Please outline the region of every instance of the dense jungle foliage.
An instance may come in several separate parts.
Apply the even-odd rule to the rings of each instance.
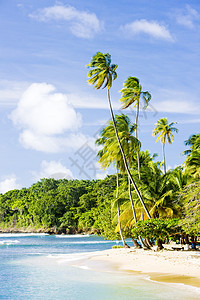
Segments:
[[[111,204],[116,184],[115,176],[109,176],[104,180],[68,180],[43,179],[34,184],[29,188],[24,188],[20,190],[15,190],[9,191],[3,195],[0,195],[0,226],[1,230],[8,228],[12,230],[28,229],[32,231],[43,228],[47,232],[72,233],[92,230],[103,233],[113,227],[111,220]]]

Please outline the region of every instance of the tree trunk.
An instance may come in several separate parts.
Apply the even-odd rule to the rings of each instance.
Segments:
[[[149,239],[150,238],[145,238],[144,240],[146,246],[147,244],[148,249],[151,249],[152,245]]]
[[[129,247],[126,243],[123,236],[121,227],[120,216],[120,209],[118,201],[117,203],[118,218],[118,222],[119,230],[121,238],[124,248],[128,248]],[[118,198],[119,183],[118,176],[118,168],[117,171],[116,178],[117,182],[117,186],[116,199]]]
[[[129,176],[128,178],[129,192],[129,196],[132,208],[134,219],[135,223],[137,223],[137,219],[135,210],[132,197],[131,190],[131,184]],[[146,248],[146,246],[143,242],[142,238],[139,236],[138,238],[141,244],[141,247],[140,246],[138,243],[137,241],[137,243],[140,248],[142,247],[142,248]],[[129,165],[130,167],[130,162]]]
[[[143,249],[150,249],[150,247],[146,244],[145,240],[142,239],[140,235],[138,238],[140,242]]]
[[[116,126],[116,125],[112,108],[110,97],[109,89],[107,89],[108,93],[108,98],[110,110],[112,119],[115,132],[119,145],[122,155],[125,167],[131,182],[133,185],[137,194],[144,209],[149,219],[151,219],[151,217],[146,207],[144,202],[136,185],[133,179],[129,169],[128,166],[124,152],[119,138],[118,132]]]
[[[132,197],[131,190],[131,184],[129,176],[128,178],[129,192],[129,196],[132,208],[134,219],[135,223],[137,223],[137,219],[135,210]]]
[[[157,239],[157,241],[158,251],[162,250],[164,248],[162,244],[162,240],[161,239]]]
[[[135,248],[140,249],[141,247],[137,241],[138,240],[136,240],[132,238],[132,241]]]
[[[138,140],[138,130],[137,128],[138,124],[139,110],[139,102],[138,100],[136,115],[136,122],[135,120],[136,128],[136,132],[135,130],[136,135],[135,135]],[[138,171],[139,180],[141,180],[140,168],[140,164],[139,151],[137,151],[137,157]]]
[[[166,165],[165,152],[165,141],[163,144],[163,153],[164,167],[164,172],[166,175]]]

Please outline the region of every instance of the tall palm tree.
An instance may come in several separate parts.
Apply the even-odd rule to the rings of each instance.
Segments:
[[[118,225],[120,233],[124,246],[126,246],[124,243],[121,229],[120,214],[120,210],[118,192],[118,173],[119,171],[123,173],[125,172],[125,170],[121,152],[115,134],[113,123],[109,121],[107,126],[101,131],[101,137],[96,140],[96,144],[104,147],[98,153],[99,158],[99,162],[104,169],[108,167],[112,162],[116,166],[117,172],[117,190],[116,199],[115,203],[117,204],[118,216]],[[124,149],[125,155],[130,164],[130,156],[131,152],[135,151],[135,150],[140,148],[140,143],[137,138],[132,135],[135,129],[135,124],[131,124],[129,118],[122,114],[120,115],[116,115],[115,120],[116,125],[117,129],[123,149]],[[129,195],[132,207],[133,215],[136,223],[137,222],[136,215],[133,202],[131,193],[130,180],[129,181]]]
[[[99,162],[104,170],[112,164],[114,164],[116,168],[116,181],[117,185],[116,194],[117,207],[118,219],[118,225],[121,239],[124,247],[128,247],[123,236],[120,219],[120,205],[118,200],[119,190],[119,175],[118,177],[119,169],[119,164],[121,160],[119,160],[117,153],[113,153],[113,150],[115,150],[113,146],[113,138],[114,138],[112,133],[110,133],[111,126],[108,126],[103,129],[101,133],[101,137],[96,140],[96,144],[99,146],[103,146],[103,149],[99,150],[97,155],[99,158]],[[113,128],[113,123],[112,126]],[[112,145],[112,150],[111,148]]]
[[[136,117],[135,122],[136,126],[135,135],[137,139],[138,137],[138,121],[140,106],[140,100],[143,99],[144,103],[143,109],[146,109],[150,100],[151,100],[151,95],[148,91],[144,92],[142,91],[142,87],[140,83],[138,78],[130,76],[131,77],[128,77],[124,84],[124,88],[120,91],[122,94],[122,96],[120,100],[122,103],[122,107],[123,109],[127,108],[133,104],[133,108],[136,107]],[[137,152],[138,171],[139,179],[141,179],[140,172],[140,167],[139,152]]]
[[[126,170],[124,166],[123,159],[119,145],[117,140],[115,134],[113,123],[109,121],[107,126],[101,131],[101,138],[97,139],[96,144],[105,146],[104,148],[98,152],[98,156],[100,157],[99,162],[102,166],[105,169],[111,161],[115,163],[118,167],[117,167],[123,174]],[[119,115],[116,115],[115,120],[117,130],[120,140],[122,146],[129,166],[130,167],[133,156],[133,152],[137,152],[140,148],[140,143],[138,139],[133,136],[135,129],[135,124],[131,124],[130,119],[123,114]],[[128,177],[129,185],[129,194],[135,221],[136,222],[136,218],[133,201],[132,202],[131,187],[131,183]]]
[[[110,97],[110,88],[112,87],[112,83],[117,77],[116,68],[117,70],[117,65],[113,64],[111,64],[111,57],[109,53],[104,54],[100,52],[97,52],[92,58],[91,62],[87,65],[90,69],[91,70],[87,73],[89,78],[88,83],[94,85],[95,89],[105,88],[106,87],[107,88],[107,92],[110,111],[117,140],[118,140],[119,145],[122,155],[125,167],[126,170],[131,181],[142,204],[145,211],[149,218],[151,218],[149,212],[146,207],[141,195],[134,181],[130,172],[124,152],[122,147],[116,126]]]
[[[172,123],[168,124],[167,118],[161,118],[160,121],[159,119],[155,125],[156,126],[154,130],[153,131],[153,136],[159,135],[156,140],[156,143],[159,139],[160,140],[163,146],[163,152],[164,170],[165,175],[166,173],[166,164],[165,151],[165,147],[166,139],[170,145],[174,141],[174,137],[172,133],[173,132],[178,132],[178,129],[172,126],[175,124],[177,124],[177,122],[170,122]]]

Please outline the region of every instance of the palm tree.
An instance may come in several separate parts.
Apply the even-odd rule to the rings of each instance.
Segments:
[[[193,150],[187,158],[185,162],[184,162],[186,169],[191,176],[196,179],[199,179],[200,177],[200,150]]]
[[[97,52],[92,58],[91,62],[87,65],[90,69],[89,73],[88,71],[88,76],[89,78],[88,83],[94,85],[95,89],[106,88],[107,88],[107,92],[110,111],[113,124],[115,132],[123,159],[126,171],[131,181],[142,204],[145,211],[149,218],[151,218],[139,191],[131,175],[127,162],[122,146],[120,140],[116,126],[110,97],[110,88],[112,87],[112,83],[117,77],[116,68],[117,70],[117,65],[113,64],[111,64],[111,57],[109,53],[104,54],[100,52]]]
[[[156,140],[156,143],[159,139],[163,145],[163,152],[164,170],[165,175],[166,173],[166,165],[165,152],[165,148],[166,138],[169,144],[170,144],[174,141],[174,137],[172,133],[173,132],[178,132],[178,129],[172,126],[175,124],[177,124],[177,122],[171,122],[169,125],[167,119],[168,118],[161,118],[160,121],[159,119],[155,125],[156,126],[154,130],[153,131],[153,136],[159,135]]]
[[[126,246],[124,243],[121,229],[120,216],[120,210],[118,193],[118,174],[119,170],[124,174],[125,170],[121,152],[115,134],[113,123],[109,121],[107,126],[101,131],[101,137],[96,140],[96,144],[104,147],[98,153],[99,158],[99,162],[104,169],[108,167],[112,162],[116,166],[117,172],[117,190],[116,199],[115,203],[117,204],[118,218],[118,224],[120,233],[124,246]],[[136,150],[136,149],[140,148],[140,142],[132,135],[135,129],[135,124],[131,124],[129,118],[122,114],[120,115],[116,115],[115,120],[116,125],[123,149],[124,149],[126,157],[130,165],[130,156],[131,152]],[[132,207],[133,215],[136,223],[137,221],[134,206],[131,193],[130,180],[129,181],[129,195]]]
[[[96,144],[99,146],[105,146],[97,154],[99,158],[99,162],[104,170],[108,167],[109,167],[113,162],[116,167],[116,182],[117,186],[116,193],[117,209],[118,217],[118,225],[121,238],[124,248],[128,247],[123,236],[120,219],[120,205],[118,200],[119,190],[119,175],[118,177],[119,169],[119,165],[118,167],[119,162],[117,160],[117,155],[112,153],[114,152],[108,147],[112,145],[113,137],[113,135],[110,135],[110,128],[106,127],[102,131],[101,137],[96,140]]]
[[[188,156],[184,163],[186,170],[192,177],[196,179],[200,178],[200,134],[194,134],[196,135],[192,135],[189,139],[185,141],[185,145],[189,145],[190,147],[189,149],[183,152],[183,154],[189,155]]]
[[[192,135],[189,139],[185,141],[185,145],[188,146],[189,144],[190,148],[189,149],[183,152],[183,154],[187,155],[191,153],[194,150],[200,150],[200,134],[196,134]]]
[[[123,109],[127,108],[133,104],[133,108],[137,107],[136,113],[136,117],[135,122],[136,126],[135,135],[137,139],[138,137],[138,121],[140,106],[140,99],[142,98],[144,102],[143,110],[144,109],[146,109],[150,100],[151,100],[151,95],[148,91],[144,92],[142,91],[142,87],[140,83],[138,78],[129,76],[131,77],[128,77],[124,84],[124,88],[119,92],[122,92],[122,97],[120,100],[122,103],[122,107]],[[140,172],[140,167],[139,152],[137,152],[138,171],[139,179],[141,179]]]

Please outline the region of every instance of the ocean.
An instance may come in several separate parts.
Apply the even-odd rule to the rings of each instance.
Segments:
[[[178,284],[168,284],[150,281],[148,276],[130,274],[112,270],[104,266],[95,266],[95,261],[93,264],[87,263],[87,259],[91,254],[91,252],[104,250],[112,248],[113,245],[120,244],[118,241],[109,241],[94,235],[56,235],[34,234],[0,234],[0,299],[9,299],[13,300],[18,299],[53,299],[86,300],[113,299],[118,300],[129,299],[140,300],[145,299],[152,300],[179,299],[183,300],[187,299],[200,299],[200,295],[195,288]]]

